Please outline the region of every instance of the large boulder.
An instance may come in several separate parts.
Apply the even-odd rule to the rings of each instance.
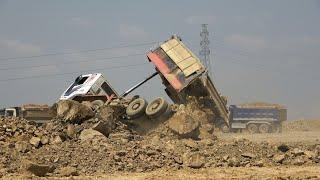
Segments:
[[[108,137],[111,132],[116,128],[116,119],[114,115],[114,110],[109,106],[101,106],[97,115],[97,117],[99,120],[99,122],[95,124],[92,128],[93,129],[99,132]]]
[[[106,137],[103,134],[95,130],[91,129],[84,129],[81,133],[79,137],[79,138],[81,141],[85,141],[96,140],[103,139]]]
[[[87,106],[76,101],[70,100],[62,100],[57,103],[57,117],[66,121],[77,123],[77,122],[81,122],[88,119],[92,118],[95,114],[91,108]]]
[[[55,169],[55,167],[51,165],[38,164],[30,161],[24,161],[22,164],[22,165],[24,168],[24,169],[33,174],[37,176],[43,177],[44,176],[48,173],[52,173]]]
[[[187,166],[191,168],[202,168],[204,165],[206,161],[204,156],[199,153],[188,154],[188,153],[184,155],[184,160],[183,160],[184,162],[183,163]]]
[[[191,116],[187,114],[181,113],[182,114],[177,114],[172,117],[168,122],[168,126],[173,132],[177,134],[182,138],[188,138],[197,139],[199,135],[199,125],[200,125],[198,121],[194,120]]]

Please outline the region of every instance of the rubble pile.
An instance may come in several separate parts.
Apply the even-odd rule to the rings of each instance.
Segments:
[[[39,133],[38,129],[35,124],[32,124],[28,122],[24,119],[23,118],[9,117],[3,118],[5,117],[0,117],[0,141],[7,141],[10,139],[15,139],[24,138],[22,137],[23,135],[26,139],[27,138],[35,134]]]
[[[148,135],[156,134],[160,134],[163,136],[169,136],[174,137],[180,139],[184,139],[189,138],[195,140],[207,139],[209,138],[214,139],[215,137],[213,133],[214,128],[211,121],[206,112],[202,109],[200,104],[194,98],[190,97],[188,104],[184,105],[180,105],[176,107],[174,115],[161,125],[151,133]]]
[[[255,143],[245,139],[239,139],[231,142],[218,139],[212,135],[213,130],[206,115],[195,102],[184,106],[179,106],[176,113],[168,120],[160,125],[151,132],[144,135],[138,134],[125,123],[121,122],[114,114],[112,108],[104,106],[91,118],[69,114],[66,119],[61,116],[41,126],[35,126],[22,119],[16,118],[0,118],[0,177],[11,173],[26,173],[38,176],[63,176],[90,175],[101,173],[111,173],[120,171],[129,172],[143,172],[155,170],[161,168],[175,169],[188,168],[227,167],[237,167],[290,165],[299,166],[307,164],[320,164],[320,144],[307,145],[303,144],[285,144]]]

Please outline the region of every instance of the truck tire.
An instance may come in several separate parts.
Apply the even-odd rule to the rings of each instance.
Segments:
[[[126,109],[126,114],[131,118],[137,118],[142,116],[145,112],[146,108],[148,104],[146,100],[142,98],[138,98],[136,99],[132,101],[131,101]]]
[[[281,133],[282,132],[281,129],[282,129],[281,124],[275,124],[273,128],[273,132],[276,133]]]
[[[220,125],[220,130],[224,133],[229,133],[230,132],[230,128],[225,124],[224,123]]]
[[[104,105],[104,101],[100,100],[95,100],[91,102],[91,103],[93,110],[97,110],[98,109],[102,106]]]
[[[269,133],[270,131],[270,126],[267,124],[260,124],[259,127],[259,132],[262,133]]]
[[[165,113],[168,107],[168,103],[167,102],[164,98],[160,97],[154,100],[146,107],[146,111],[145,111],[147,116],[151,118],[155,118],[160,116],[161,114]]]
[[[255,124],[252,123],[247,125],[247,129],[249,133],[253,134],[258,132],[258,126]]]

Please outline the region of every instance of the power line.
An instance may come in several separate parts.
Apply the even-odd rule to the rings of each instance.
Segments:
[[[145,65],[150,63],[141,63],[139,64],[134,64],[123,66],[114,66],[106,68],[91,69],[89,70],[76,71],[64,73],[54,74],[41,75],[33,76],[20,77],[14,78],[5,79],[1,79],[0,82],[4,82],[18,80],[27,79],[42,78],[44,77],[59,76],[71,74],[74,74],[82,72],[94,71],[105,70],[118,69],[131,67]]]
[[[145,55],[145,53],[135,53],[137,54],[132,54],[120,56],[116,56],[103,58],[95,59],[89,59],[78,61],[69,61],[61,63],[55,63],[47,64],[32,66],[25,66],[15,67],[9,68],[11,67],[5,68],[0,68],[0,71],[13,70],[23,69],[34,68],[44,67],[58,65],[62,65],[78,63],[84,62],[101,61],[114,59],[123,58],[131,57],[136,56]]]
[[[28,59],[42,57],[52,56],[65,55],[81,53],[84,53],[93,52],[107,50],[118,49],[130,47],[135,47],[147,45],[158,43],[158,41],[155,41],[151,42],[141,43],[128,45],[116,46],[103,48],[91,49],[83,50],[72,52],[62,52],[52,53],[42,54],[30,56],[12,57],[4,58],[0,58],[1,63],[2,62],[14,60],[21,59]]]

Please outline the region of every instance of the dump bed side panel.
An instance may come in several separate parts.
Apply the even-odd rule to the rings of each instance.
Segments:
[[[221,97],[218,91],[215,87],[210,78],[207,74],[206,76],[203,76],[202,80],[204,85],[204,89],[205,87],[209,92],[210,98],[211,96],[212,101],[214,101],[215,107],[219,113],[221,117],[229,126],[229,119],[228,110],[225,103]]]
[[[281,122],[286,120],[286,109],[281,108],[281,109],[274,107],[248,107],[244,107],[233,105],[230,106],[231,117],[232,121],[236,122],[237,121],[261,121],[274,122],[279,121]]]

